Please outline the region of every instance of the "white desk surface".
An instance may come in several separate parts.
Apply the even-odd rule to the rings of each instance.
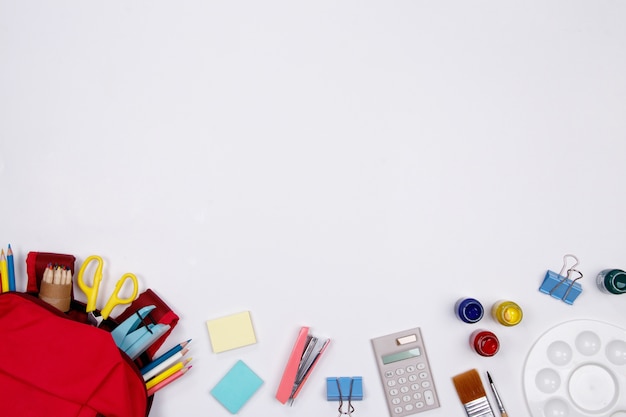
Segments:
[[[626,268],[625,179],[626,123],[626,3],[614,1],[432,2],[240,1],[45,2],[0,0],[0,241],[15,248],[22,288],[26,252],[41,251],[75,254],[79,263],[93,253],[106,259],[105,284],[127,271],[137,273],[142,289],[153,288],[182,318],[167,344],[193,337],[191,374],[157,394],[150,416],[230,416],[208,392],[237,360],[242,359],[266,382],[238,414],[245,416],[335,416],[338,403],[325,401],[326,376],[363,376],[365,399],[356,403],[354,417],[388,416],[369,339],[418,325],[423,331],[442,407],[422,415],[436,417],[465,415],[450,378],[471,368],[492,372],[511,417],[529,417],[522,386],[523,362],[534,341],[552,326],[576,318],[593,318],[625,327],[626,297],[601,294],[593,279],[603,268]],[[333,342],[292,407],[280,405],[273,397],[298,330],[304,324]],[[215,355],[211,350],[205,320],[249,309],[259,342],[253,345]],[[477,325],[462,324],[453,314],[453,303],[461,296],[475,296],[487,306],[500,299],[516,300],[526,313],[520,326],[506,329],[487,317]],[[572,307],[538,292],[547,269],[558,271],[567,252],[579,256],[583,291]],[[469,332],[480,326],[498,333],[502,349],[494,358],[481,358],[468,348]]]

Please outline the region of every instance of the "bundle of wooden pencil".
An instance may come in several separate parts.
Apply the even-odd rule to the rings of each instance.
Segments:
[[[39,290],[39,298],[44,301],[64,312],[69,310],[71,301],[72,279],[72,275],[71,270],[63,266],[49,264],[44,271]]]
[[[71,270],[63,266],[49,264],[44,271],[42,281],[51,284],[63,285],[67,285],[72,283],[72,275]]]

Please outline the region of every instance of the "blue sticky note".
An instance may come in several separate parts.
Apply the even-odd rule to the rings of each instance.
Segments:
[[[236,414],[241,408],[255,393],[263,383],[263,380],[246,365],[243,361],[239,360],[235,364],[210,392],[214,398],[233,414]]]

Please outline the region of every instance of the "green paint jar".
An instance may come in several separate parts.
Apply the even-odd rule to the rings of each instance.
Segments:
[[[626,272],[622,270],[618,269],[605,269],[598,274],[596,282],[601,291],[606,293],[613,294],[622,294],[626,293]]]

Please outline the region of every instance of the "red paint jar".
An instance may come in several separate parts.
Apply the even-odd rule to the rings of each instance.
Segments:
[[[470,337],[470,345],[475,352],[482,356],[488,357],[493,356],[498,352],[500,345],[499,341],[496,335],[489,331],[480,329],[473,332]]]

